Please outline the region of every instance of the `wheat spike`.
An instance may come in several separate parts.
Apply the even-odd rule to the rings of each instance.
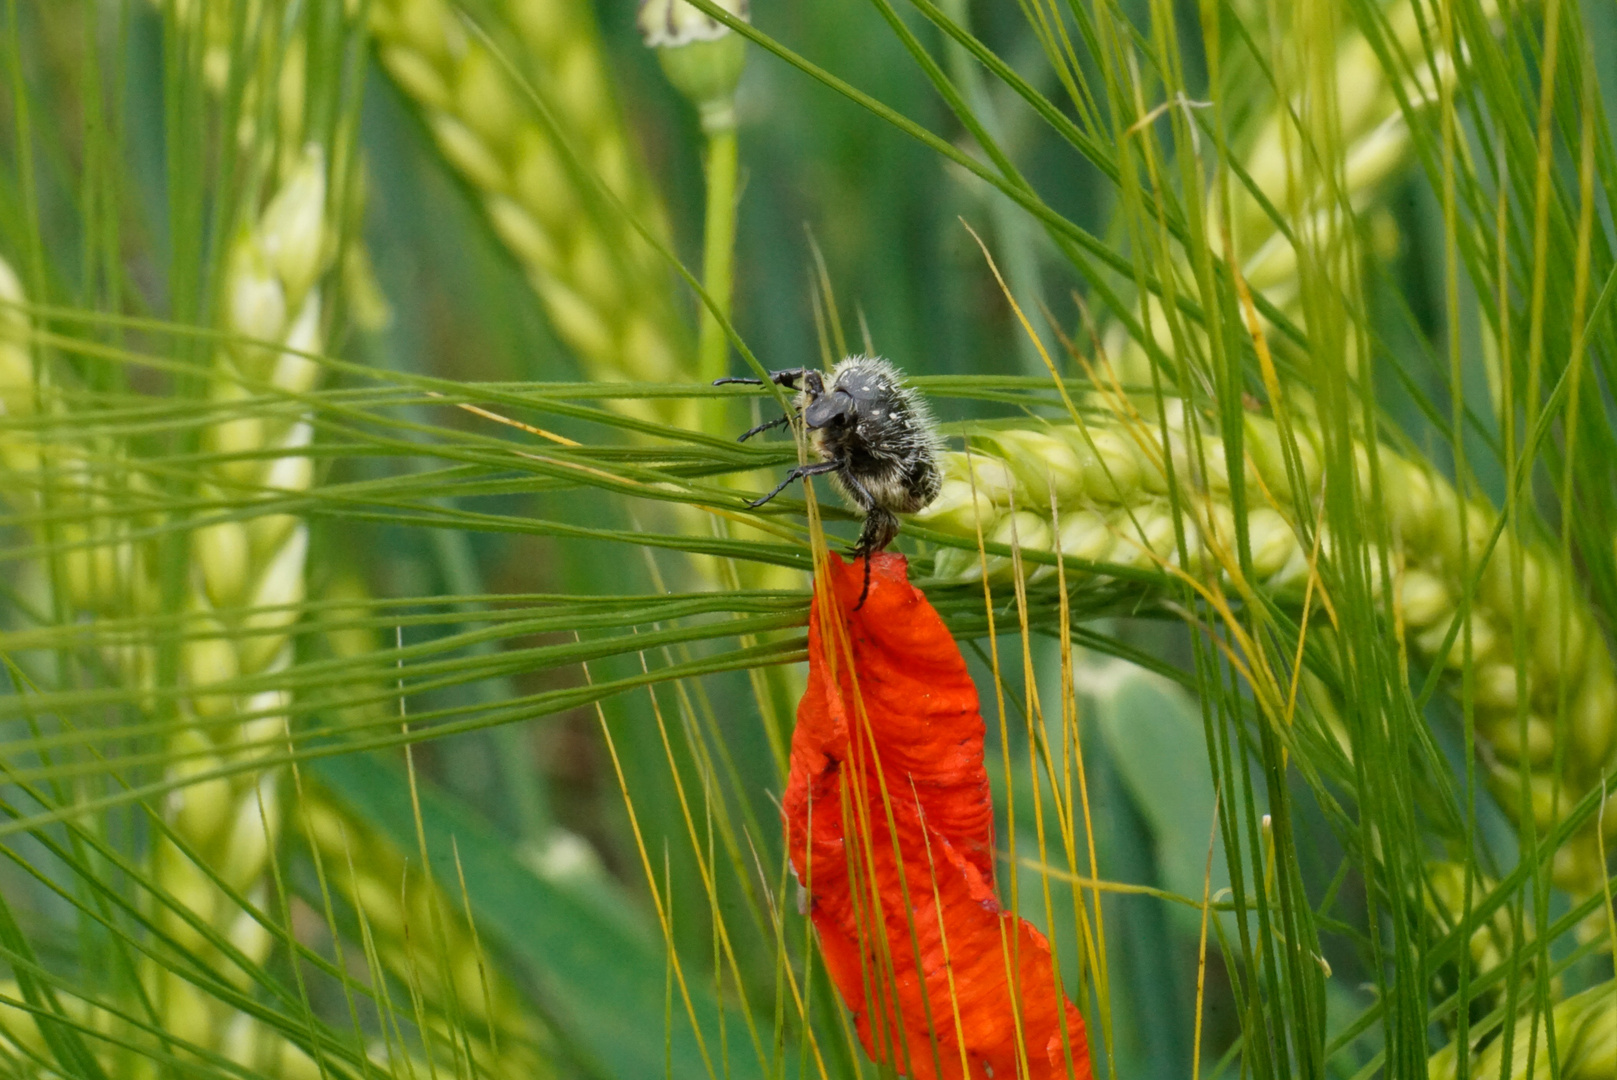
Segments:
[[[668,235],[664,214],[640,168],[615,108],[592,19],[586,6],[566,0],[548,0],[508,5],[510,39],[554,127],[541,120],[516,78],[444,0],[379,0],[372,8],[372,27],[383,66],[422,114],[444,156],[476,192],[492,228],[521,265],[559,335],[574,350],[592,378],[604,381],[675,381],[688,375],[691,348],[672,308],[670,269],[587,177],[592,172],[638,220],[663,239]],[[617,406],[637,416],[690,426],[695,412],[678,402],[621,402]],[[570,161],[562,140],[579,156]]]
[[[1250,581],[1236,563],[1229,466],[1221,437],[1188,422],[1189,409],[1170,401],[1168,437],[1135,416],[984,433],[970,452],[945,454],[946,479],[940,497],[913,520],[963,538],[1019,546],[1024,550],[1053,551],[1057,537],[1064,556],[1140,569],[1172,567],[1236,589],[1300,598],[1310,580],[1311,531],[1320,518],[1325,483],[1319,434],[1304,417],[1293,418],[1303,491],[1294,493],[1275,421],[1254,415],[1245,419],[1243,475],[1250,508],[1247,524],[1252,559]],[[1506,533],[1491,554],[1470,610],[1476,728],[1489,750],[1483,764],[1502,807],[1511,814],[1521,805],[1519,762],[1529,762],[1533,813],[1541,832],[1553,826],[1617,759],[1617,669],[1589,605],[1548,546],[1531,540],[1521,542],[1522,582],[1512,578],[1515,541]],[[1497,516],[1484,501],[1463,498],[1428,466],[1379,445],[1380,494],[1390,541],[1385,553],[1401,632],[1416,660],[1444,666],[1447,685],[1456,690],[1462,657],[1459,641],[1439,657],[1465,586],[1464,572],[1478,569]],[[1554,880],[1574,892],[1587,893],[1602,880],[1597,838],[1590,828],[1555,854]],[[1516,619],[1513,595],[1518,584],[1530,599],[1526,685],[1519,688],[1511,649]],[[971,580],[985,571],[976,552],[940,549],[935,572],[942,579]],[[1383,596],[1382,551],[1371,542],[1365,565],[1374,597]],[[1568,745],[1562,774],[1554,773],[1557,710],[1564,701]],[[1370,449],[1358,445],[1354,481],[1366,500],[1371,490]],[[1012,559],[992,554],[985,562],[990,578],[1009,579]],[[1338,546],[1322,528],[1318,559],[1329,567]],[[1054,567],[1027,565],[1031,582],[1054,576]],[[1525,740],[1517,720],[1518,696],[1529,704]],[[1167,482],[1172,470],[1182,510],[1176,517]],[[1188,559],[1180,556],[1176,519],[1182,523]],[[1461,549],[1459,517],[1467,514],[1466,549]]]

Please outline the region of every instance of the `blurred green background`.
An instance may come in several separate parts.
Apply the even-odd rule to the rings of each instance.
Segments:
[[[740,504],[795,458],[784,440],[737,450],[731,437],[776,407],[708,390],[695,373],[702,302],[630,218],[702,281],[711,137],[640,38],[634,4],[549,0],[222,0],[165,4],[11,0],[0,13],[0,253],[18,282],[4,297],[7,582],[0,889],[0,1067],[15,1075],[877,1076],[816,963],[783,856],[777,803],[801,668],[811,537],[794,502],[749,515]],[[1110,1077],[1428,1075],[1427,1054],[1468,1036],[1493,1075],[1523,1076],[1544,1035],[1503,1066],[1486,1055],[1559,1019],[1559,1077],[1604,1075],[1611,951],[1583,923],[1600,891],[1552,879],[1550,848],[1599,833],[1596,775],[1564,732],[1547,752],[1508,753],[1475,727],[1484,648],[1469,660],[1470,562],[1444,579],[1460,612],[1447,674],[1373,577],[1404,493],[1366,484],[1353,456],[1376,442],[1507,517],[1495,567],[1527,549],[1565,579],[1592,658],[1562,666],[1561,720],[1601,676],[1614,601],[1612,210],[1617,9],[1606,3],[883,3],[757,4],[751,26],[807,63],[751,45],[735,103],[734,332],[766,369],[816,366],[868,344],[920,381],[955,448],[1006,454],[996,429],[1094,420],[1167,432],[1169,401],[1234,453],[1247,413],[1298,425],[1328,480],[1292,503],[1300,536],[1328,521],[1329,627],[1313,593],[1232,589],[1233,614],[1159,562],[1072,561],[1070,613],[1039,583],[1024,633],[1006,567],[988,603],[972,572],[981,541],[920,520],[899,543],[961,641],[983,694],[1003,854],[1001,896],[1049,933]],[[323,168],[309,281],[256,268],[288,261],[275,202],[309,162]],[[1031,766],[1029,748],[1063,744],[1069,691],[1087,789],[1079,809]],[[1294,267],[1258,282],[1266,338],[1228,268],[1227,214],[1247,276],[1266,238],[1285,233]],[[1576,774],[1545,821],[1481,785],[1498,763],[1544,786]],[[1092,823],[1094,849],[1063,869],[1029,809]],[[1258,655],[1304,686],[1290,731],[1251,683]],[[1486,611],[1530,647],[1560,585]],[[936,137],[930,147],[805,67],[815,64]],[[224,582],[218,524],[246,527],[235,593]],[[1195,506],[1204,464],[1150,497],[1175,512]],[[1259,172],[1272,130],[1290,130],[1292,177]],[[1436,861],[1469,868],[1463,903],[1441,903]],[[1002,739],[985,618],[996,618],[1007,736]],[[513,206],[542,234],[529,247],[498,223]],[[1116,364],[1128,396],[1089,381],[1101,360]],[[306,355],[318,373],[294,385],[279,358]],[[1054,360],[1055,380],[1009,301],[1014,297]],[[854,536],[851,515],[828,510],[829,543]],[[289,459],[314,463],[296,485],[269,474]],[[532,145],[548,146],[548,172],[521,172]],[[1559,52],[1541,115],[1549,24]],[[261,288],[288,299],[276,322]]]

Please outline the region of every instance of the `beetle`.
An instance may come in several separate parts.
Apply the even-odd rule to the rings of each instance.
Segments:
[[[855,355],[840,361],[830,373],[804,367],[772,372],[768,381],[798,392],[791,413],[758,425],[738,436],[739,441],[801,419],[819,461],[794,467],[773,490],[747,504],[753,508],[762,507],[797,479],[826,474],[845,500],[864,513],[863,529],[849,554],[866,558],[866,593],[869,585],[869,556],[884,549],[899,532],[899,514],[915,513],[935,499],[943,483],[939,461],[943,445],[928,406],[892,363],[879,357]],[[762,379],[741,377],[717,379],[714,385],[734,384],[765,385]]]

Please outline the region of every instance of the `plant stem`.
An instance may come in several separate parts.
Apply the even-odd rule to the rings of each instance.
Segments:
[[[707,193],[704,229],[703,281],[706,291],[727,321],[730,316],[736,222],[738,151],[733,108],[727,103],[723,109],[703,109],[703,127],[707,138],[706,173]],[[698,372],[702,381],[710,382],[727,374],[729,346],[722,322],[705,305],[701,313],[698,350]],[[704,430],[717,434],[723,426],[724,402],[709,402],[703,416]]]
[[[984,204],[990,220],[998,256],[1005,268],[1008,282],[1015,295],[1032,298],[1044,296],[1033,222],[1009,197],[1000,192],[989,190],[984,194]],[[961,89],[966,100],[989,136],[1002,145],[1016,142],[1000,117],[993,98],[983,80],[981,68],[963,45],[950,38],[944,48],[950,76]],[[1015,345],[1023,373],[1042,378],[1047,374],[1043,360],[1034,344],[1026,335],[1017,334]],[[969,5],[967,0],[940,0],[939,7],[957,25],[969,31]]]

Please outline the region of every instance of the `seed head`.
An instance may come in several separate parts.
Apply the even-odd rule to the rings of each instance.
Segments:
[[[671,83],[700,110],[704,128],[710,132],[734,127],[734,95],[745,61],[745,40],[732,32],[728,26],[683,0],[643,0],[637,22],[647,45],[657,50],[660,62]],[[718,6],[740,19],[749,19],[749,0],[716,0]]]
[[[637,22],[648,48],[677,48],[697,42],[708,42],[720,40],[732,32],[726,25],[684,0],[643,0],[640,6]],[[717,0],[717,6],[741,19],[750,21],[750,0]]]

